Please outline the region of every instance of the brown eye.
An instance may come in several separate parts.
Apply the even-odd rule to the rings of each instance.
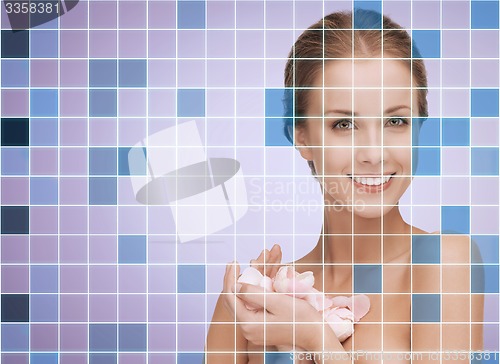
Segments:
[[[335,129],[348,130],[352,128],[352,124],[351,120],[345,119],[341,119],[343,120],[340,120],[335,123],[334,124],[332,128]]]
[[[392,118],[386,123],[390,126],[400,126],[407,125],[408,123],[408,121],[406,119],[402,118]]]

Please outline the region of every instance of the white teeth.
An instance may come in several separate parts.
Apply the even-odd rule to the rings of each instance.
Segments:
[[[386,183],[391,179],[392,175],[388,176],[384,176],[383,178],[378,178],[354,177],[350,177],[353,178],[355,182],[366,185],[381,185],[382,183]]]

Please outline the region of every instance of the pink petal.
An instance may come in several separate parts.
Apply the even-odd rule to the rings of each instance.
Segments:
[[[255,285],[259,286],[261,281],[263,277],[263,276],[258,270],[252,267],[247,267],[243,272],[238,279],[238,283],[243,283]]]
[[[340,307],[350,307],[352,302],[352,297],[342,296],[335,296],[337,297],[333,297],[332,302],[333,306]]]
[[[354,296],[353,297],[353,306],[351,309],[353,312],[356,323],[358,321],[367,314],[370,308],[370,302],[369,298],[365,295],[356,295]]]

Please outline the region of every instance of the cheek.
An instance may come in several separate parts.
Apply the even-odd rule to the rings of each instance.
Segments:
[[[336,176],[342,174],[350,173],[352,164],[353,157],[352,153],[353,151],[351,147],[347,148],[331,147],[326,147],[322,148],[314,148],[313,157],[317,173]]]

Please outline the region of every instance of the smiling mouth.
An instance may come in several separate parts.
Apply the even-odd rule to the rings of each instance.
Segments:
[[[382,176],[384,177],[363,176],[356,176],[348,175],[349,178],[357,183],[368,186],[379,186],[389,182],[396,173],[397,172],[391,173],[393,174]]]

